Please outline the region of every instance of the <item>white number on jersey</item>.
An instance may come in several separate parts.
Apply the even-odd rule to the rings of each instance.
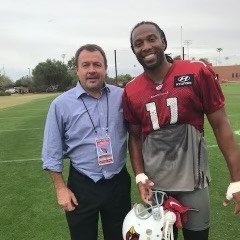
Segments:
[[[175,124],[177,122],[178,118],[178,111],[177,102],[177,98],[168,98],[167,101],[167,106],[170,107],[170,124]]]
[[[151,103],[147,103],[146,106],[147,111],[151,112],[150,113],[150,116],[152,124],[154,130],[156,130],[160,128],[159,124],[158,117],[156,109],[156,105],[155,102],[149,102]]]
[[[177,122],[178,118],[178,111],[177,102],[177,98],[168,98],[167,101],[167,105],[170,109],[170,124],[175,124]],[[156,109],[156,105],[155,102],[149,102],[151,103],[147,103],[146,106],[147,111],[149,111],[152,124],[154,130],[156,130],[160,128],[159,121],[158,122],[158,117]]]

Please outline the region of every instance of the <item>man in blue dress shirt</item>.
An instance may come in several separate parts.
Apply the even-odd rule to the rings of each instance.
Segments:
[[[54,99],[50,106],[47,117],[45,127],[42,153],[43,169],[48,170],[53,182],[55,189],[58,203],[66,212],[66,216],[72,240],[96,240],[98,233],[98,218],[100,212],[104,237],[105,240],[122,240],[122,234],[121,232],[123,220],[125,216],[131,208],[130,187],[131,180],[125,166],[126,158],[126,141],[127,137],[123,119],[122,102],[123,89],[105,83],[107,64],[106,56],[102,48],[94,44],[87,44],[78,49],[75,56],[77,73],[79,80],[75,88],[71,89]],[[70,168],[67,185],[65,183],[62,175],[63,165],[63,159],[66,157],[70,159]]]

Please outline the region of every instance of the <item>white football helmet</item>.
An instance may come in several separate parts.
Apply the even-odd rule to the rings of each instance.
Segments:
[[[122,232],[124,240],[174,240],[173,231],[173,225],[176,220],[176,216],[172,211],[164,210],[162,205],[166,194],[160,191],[153,191],[153,201],[149,205],[149,207],[145,207],[144,205],[140,204],[135,204],[130,212],[126,216],[124,220],[123,225]]]

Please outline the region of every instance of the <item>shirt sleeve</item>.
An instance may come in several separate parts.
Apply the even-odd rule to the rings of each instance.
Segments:
[[[43,141],[42,154],[43,169],[46,169],[58,172],[62,172],[63,168],[63,143],[63,123],[61,115],[56,103],[53,101],[50,106],[47,116],[45,125]]]
[[[123,94],[122,100],[123,104],[123,113],[125,121],[128,123],[136,125],[138,125],[141,123],[138,120],[137,116],[133,108],[132,109],[133,104],[131,103],[127,94],[126,88],[125,87]]]
[[[203,66],[200,73],[201,85],[201,92],[202,102],[205,115],[206,114],[210,114],[218,110],[224,106],[224,96],[219,83],[213,70],[208,66],[204,67]]]

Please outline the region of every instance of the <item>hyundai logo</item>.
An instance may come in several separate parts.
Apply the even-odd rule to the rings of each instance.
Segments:
[[[190,80],[190,76],[186,75],[187,76],[180,76],[177,80],[180,82],[186,82]]]

